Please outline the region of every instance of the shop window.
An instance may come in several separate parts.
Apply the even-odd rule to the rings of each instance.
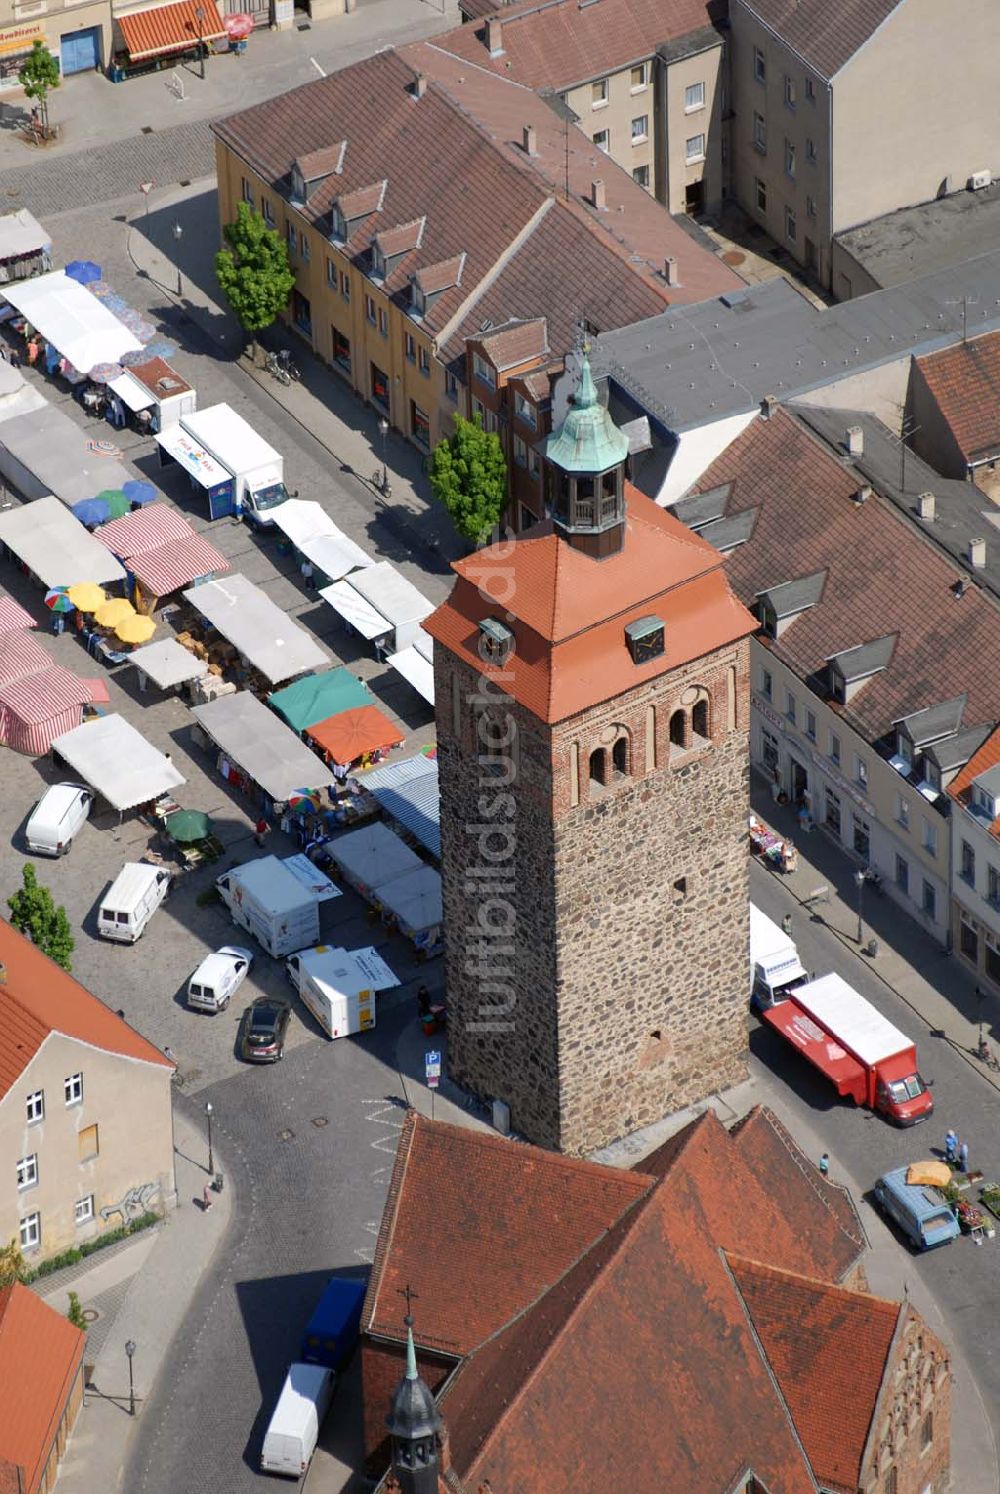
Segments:
[[[416,443],[426,450],[430,448],[430,421],[427,413],[411,400],[410,404],[411,414],[411,435]]]
[[[351,347],[350,340],[333,325],[332,329],[333,339],[333,363],[348,375],[351,371]]]
[[[825,790],[825,813],[824,822],[826,827],[840,839],[841,833],[841,802],[839,796],[828,786]]]
[[[989,979],[996,984],[1000,985],[1000,948],[994,940],[988,937],[985,941],[985,951],[984,966],[985,972]]]
[[[294,324],[298,330],[311,338],[312,333],[311,310],[311,302],[301,292],[296,289],[292,293],[292,312]]]
[[[387,374],[372,362],[370,366],[371,392],[372,401],[387,413],[389,409],[390,386]]]
[[[853,841],[853,848],[856,854],[867,864],[870,858],[870,826],[863,818],[856,813],[852,813]]]
[[[970,920],[963,915],[960,920],[959,945],[961,955],[978,968],[979,958],[979,942],[977,930]]]
[[[780,758],[779,745],[776,737],[764,728],[761,733],[762,747],[762,761],[765,768],[775,781],[777,781],[780,768]]]

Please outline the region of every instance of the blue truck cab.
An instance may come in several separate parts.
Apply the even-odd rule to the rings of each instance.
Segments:
[[[366,1290],[366,1282],[353,1278],[332,1278],[328,1283],[307,1324],[302,1337],[300,1357],[302,1362],[340,1369],[356,1345],[359,1334],[361,1314]]]
[[[906,1182],[907,1166],[886,1173],[878,1179],[874,1189],[874,1197],[882,1211],[896,1223],[916,1250],[921,1251],[949,1242],[960,1234],[960,1227],[952,1210],[936,1190],[928,1185],[910,1184]]]

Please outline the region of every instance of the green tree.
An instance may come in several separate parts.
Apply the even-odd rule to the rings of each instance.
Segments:
[[[23,886],[7,900],[11,913],[10,923],[65,970],[71,970],[71,956],[75,946],[69,921],[64,907],[55,905],[51,892],[38,883],[35,869],[30,863],[23,867]]]
[[[447,510],[458,533],[473,544],[480,544],[486,540],[498,524],[507,500],[506,462],[498,434],[484,431],[480,415],[471,420],[455,416],[453,434],[441,440],[432,452],[429,469],[429,478],[434,494]]]
[[[20,1247],[16,1238],[12,1238],[9,1244],[0,1248],[0,1288],[4,1287],[13,1283],[24,1281],[28,1273],[28,1269],[21,1252]]]
[[[35,40],[32,49],[20,70],[18,80],[27,97],[38,103],[43,129],[48,131],[48,95],[51,90],[59,87],[61,79],[58,61],[41,40]]]
[[[78,1294],[71,1290],[68,1294],[69,1300],[69,1309],[66,1315],[71,1324],[79,1329],[86,1332],[89,1327],[83,1311]]]
[[[265,221],[260,213],[241,200],[237,207],[237,219],[223,228],[223,236],[228,247],[216,253],[215,266],[217,279],[233,313],[245,331],[251,334],[250,351],[255,350],[256,334],[269,327],[286,306],[295,281],[294,273],[290,267],[286,243]]]

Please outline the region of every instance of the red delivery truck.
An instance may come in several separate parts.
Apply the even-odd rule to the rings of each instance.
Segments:
[[[917,1068],[915,1045],[837,974],[830,974],[797,987],[789,998],[762,1012],[763,1019],[799,1049],[836,1087],[838,1094],[884,1114],[901,1126],[913,1125],[925,1119],[933,1111],[933,1099]]]

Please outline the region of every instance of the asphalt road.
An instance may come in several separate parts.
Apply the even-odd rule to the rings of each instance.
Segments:
[[[804,967],[818,976],[835,970],[876,1005],[881,1012],[916,1042],[920,1072],[933,1087],[935,1110],[929,1120],[912,1129],[900,1130],[881,1118],[838,1099],[831,1086],[775,1033],[752,1018],[750,1042],[752,1072],[766,1084],[777,1078],[782,1084],[782,1100],[803,1130],[817,1134],[831,1158],[833,1176],[849,1181],[859,1202],[883,1171],[943,1152],[944,1133],[952,1125],[969,1144],[971,1167],[981,1169],[989,1182],[1000,1177],[1000,1099],[990,1084],[951,1046],[934,1035],[910,1007],[881,980],[870,962],[853,954],[822,922],[797,907],[772,874],[753,864],[751,871],[751,896],[762,910],[778,921],[788,910],[794,914],[793,932]],[[1000,1361],[995,1334],[1000,1312],[1000,1235],[977,1249],[966,1237],[926,1254],[914,1255],[877,1212],[865,1207],[863,1219],[873,1243],[891,1234],[906,1265],[906,1277],[919,1276],[937,1302],[946,1328],[971,1365],[994,1427],[1000,1426]],[[899,917],[900,940],[905,941],[906,919]]]

